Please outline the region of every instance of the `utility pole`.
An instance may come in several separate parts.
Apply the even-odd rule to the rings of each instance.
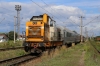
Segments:
[[[85,27],[85,29],[86,41],[88,40],[88,34],[87,27]]]
[[[15,40],[16,36],[15,37],[16,29],[16,18],[18,17],[14,16],[14,42],[15,44]]]
[[[80,31],[81,35],[81,42],[83,42],[83,34],[82,36],[83,30],[83,25],[82,18],[85,18],[83,16],[79,17],[81,18],[81,22],[80,26],[81,30],[80,29],[81,33]]]
[[[94,37],[94,33],[93,31],[92,38],[93,40]]]
[[[15,5],[15,9],[17,12],[17,30],[18,38],[19,40],[20,32],[20,17],[21,5]]]

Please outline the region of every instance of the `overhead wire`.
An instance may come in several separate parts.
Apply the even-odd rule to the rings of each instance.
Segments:
[[[15,16],[8,13],[0,12],[0,13],[4,13],[3,16],[5,14],[13,17]],[[10,11],[15,12],[15,11],[10,10],[6,8],[0,6],[0,8],[2,8]]]
[[[95,27],[97,28],[93,28],[87,31],[89,31],[94,30],[100,28],[100,27]]]
[[[54,17],[62,22],[64,21],[61,20],[57,17],[51,13],[47,10],[42,7],[38,4],[32,0],[29,0],[41,8],[46,11]]]
[[[6,13],[6,15],[13,16],[15,16],[7,13]],[[4,13],[5,12],[0,12],[0,13]]]
[[[15,12],[15,11],[10,10],[6,8],[0,6],[0,8],[5,9],[10,11]]]
[[[88,22],[88,23],[83,26],[83,27],[87,25],[92,22],[99,17],[100,17],[100,15],[98,16],[92,20]]]
[[[54,11],[62,17],[64,18],[66,17],[64,17],[59,13],[51,7],[45,2],[43,1],[45,0],[41,0],[42,2],[48,6]]]
[[[78,26],[80,27],[80,25],[79,25],[74,21],[71,19],[67,18],[72,21],[70,22],[73,23]],[[67,8],[66,6],[65,8]]]
[[[75,24],[80,27],[81,26],[77,24],[77,23],[70,19],[69,18],[67,19],[71,20],[71,22]]]
[[[70,19],[72,22],[70,23],[73,23],[77,25],[78,27],[79,25],[78,24]],[[48,6],[49,6],[47,3],[42,0],[41,0],[42,2]],[[60,15],[61,17],[66,18],[61,15],[56,11],[56,13]],[[50,8],[54,11],[51,6]],[[67,19],[69,19],[68,17]]]
[[[100,27],[95,27],[97,28],[93,28],[87,31],[89,32],[93,31],[93,32],[98,30],[95,30],[99,28],[100,28]]]
[[[6,8],[0,6],[0,8],[2,8],[10,11],[15,12],[15,11],[10,10]],[[7,13],[6,13],[6,14],[10,16],[15,16]],[[5,12],[0,12],[3,13]]]
[[[0,23],[4,20],[6,19],[4,17],[0,22]]]
[[[14,17],[14,14],[12,15],[9,13],[0,12],[0,13],[2,13],[3,15],[9,15],[10,17],[12,16],[12,17]],[[16,12],[14,10],[11,10],[3,7],[4,7],[0,6],[1,9],[4,9],[11,12]],[[6,23],[6,25],[9,25],[10,26],[10,23]],[[5,18],[2,20],[2,21],[0,21],[0,24],[3,20],[5,20]],[[2,25],[4,25],[2,24]],[[17,15],[17,14],[16,14]],[[1,25],[1,24],[0,25]],[[5,25],[5,24],[4,24]]]
[[[0,8],[2,8],[10,11],[15,12],[15,11],[10,10],[6,8],[0,6]],[[7,14],[7,15],[14,16],[14,15]],[[3,13],[5,12],[0,12]]]
[[[6,14],[6,15],[13,16],[15,15],[11,15],[7,13]],[[4,12],[0,12],[1,13],[5,13]],[[7,20],[5,17],[4,20],[6,19]],[[3,14],[3,15],[4,15],[5,14]],[[1,22],[0,21],[0,23],[1,23]]]
[[[10,11],[15,12],[15,11],[10,10],[6,8],[0,6],[0,8],[2,8]],[[13,16],[15,15],[8,14],[7,12],[7,15]],[[0,12],[3,13],[5,12]]]

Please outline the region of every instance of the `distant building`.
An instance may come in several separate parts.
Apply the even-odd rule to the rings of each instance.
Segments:
[[[3,42],[8,41],[8,37],[4,34],[0,34],[0,43]]]
[[[24,40],[25,40],[25,35],[20,35],[19,38],[16,39],[21,41]]]

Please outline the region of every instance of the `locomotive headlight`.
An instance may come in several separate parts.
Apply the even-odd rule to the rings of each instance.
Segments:
[[[41,28],[42,29],[44,29],[43,25]]]
[[[26,26],[26,30],[27,29],[30,27]]]

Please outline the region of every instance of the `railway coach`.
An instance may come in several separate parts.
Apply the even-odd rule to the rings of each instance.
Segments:
[[[79,42],[80,40],[80,35],[62,26],[59,26],[55,23],[57,22],[53,20],[49,15],[45,14],[37,16],[33,16],[30,20],[31,21],[26,22],[26,29],[25,38],[26,36],[24,43],[23,41],[23,45],[24,47],[26,52],[30,51],[31,52],[38,53],[43,51],[47,49],[54,48],[58,46],[63,46],[61,45],[65,44],[67,45],[68,43]]]

